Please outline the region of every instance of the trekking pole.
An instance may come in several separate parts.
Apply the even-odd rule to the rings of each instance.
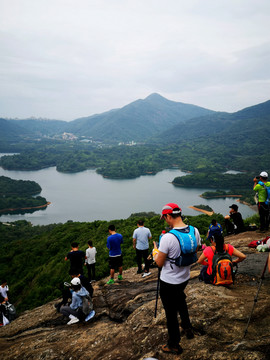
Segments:
[[[247,333],[248,327],[254,310],[256,302],[257,302],[258,295],[262,284],[262,280],[264,279],[264,274],[266,270],[268,262],[269,256],[268,258],[268,254],[267,253],[267,257],[266,261],[262,274],[260,278],[260,282],[258,288],[257,293],[254,299],[253,307],[249,318],[248,321],[244,334],[243,339],[244,339]]]
[[[157,285],[156,296],[155,311],[154,317],[156,318],[157,312],[158,297],[159,293],[159,288],[160,278],[161,268],[158,268],[158,276]]]

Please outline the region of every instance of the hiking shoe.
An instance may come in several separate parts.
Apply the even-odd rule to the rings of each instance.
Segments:
[[[189,329],[182,329],[181,334],[181,335],[185,335],[187,339],[192,339],[194,338],[194,334],[192,328],[187,328]]]
[[[111,278],[107,283],[108,284],[114,284],[115,283],[114,279]]]
[[[161,346],[162,351],[166,353],[170,353],[178,355],[182,353],[183,351],[182,347],[179,344],[179,346],[175,348],[168,346],[170,345],[164,344],[166,345],[162,345],[162,348]]]
[[[151,275],[151,272],[146,272],[141,276],[144,277]]]
[[[95,312],[93,309],[87,316],[85,319],[85,323],[86,322],[93,318],[95,314]]]
[[[118,275],[118,280],[123,280],[123,276],[122,275]]]
[[[79,320],[77,317],[73,317],[75,318],[71,318],[71,320],[66,324],[69,325],[74,324],[80,321]]]

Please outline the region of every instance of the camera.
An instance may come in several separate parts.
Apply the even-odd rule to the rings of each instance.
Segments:
[[[260,176],[256,176],[256,179],[259,180],[260,178]]]

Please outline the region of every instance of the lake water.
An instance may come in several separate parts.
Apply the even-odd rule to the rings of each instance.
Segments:
[[[193,189],[177,187],[169,183],[177,176],[187,175],[179,170],[165,170],[153,176],[149,175],[127,180],[114,180],[104,178],[93,170],[88,170],[79,173],[69,174],[57,172],[55,167],[34,171],[10,171],[0,168],[0,176],[6,176],[18,180],[32,180],[37,182],[42,188],[41,196],[45,197],[51,204],[44,210],[40,210],[31,214],[17,215],[0,215],[0,222],[23,220],[29,221],[34,225],[42,225],[54,223],[64,223],[70,220],[83,222],[87,221],[102,220],[125,219],[133,213],[145,211],[146,212],[153,211],[160,214],[162,206],[169,202],[175,202],[182,208],[183,215],[197,215],[201,213],[191,209],[188,206],[203,204],[208,205],[217,213],[228,214],[230,205],[236,201],[231,198],[206,200],[198,196],[209,189]],[[255,213],[251,208],[239,203],[239,210],[245,218]]]

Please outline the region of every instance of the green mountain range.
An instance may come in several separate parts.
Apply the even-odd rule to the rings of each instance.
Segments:
[[[56,136],[67,132],[79,137],[90,137],[103,143],[124,142],[134,141],[139,142],[145,142],[151,137],[175,125],[196,117],[213,114],[213,111],[197,106],[168,100],[157,94],[153,94],[144,99],[137,100],[119,109],[115,109],[104,113],[74,120],[70,122],[57,120],[35,119],[25,119],[21,120],[15,119],[3,120],[0,130],[3,129],[0,134],[0,142],[11,138],[17,134],[21,134],[20,138],[30,137],[34,138],[45,136]]]

